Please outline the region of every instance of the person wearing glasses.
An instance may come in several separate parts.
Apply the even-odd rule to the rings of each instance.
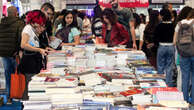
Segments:
[[[40,44],[40,48],[46,49],[50,51],[51,51],[55,50],[51,48],[50,49],[49,42],[51,42],[52,36],[53,35],[52,30],[52,26],[54,14],[55,9],[53,5],[49,3],[44,3],[41,7],[41,8],[40,10],[45,14],[46,18],[45,30],[39,35]],[[47,61],[47,57],[45,57],[43,58],[44,64],[45,64],[44,69],[46,69]]]
[[[41,48],[47,48],[49,47],[48,43],[49,45],[50,38],[53,34],[52,33],[52,22],[54,15],[54,10],[55,10],[52,4],[48,3],[44,3],[41,7],[41,11],[45,14],[46,18],[46,22],[45,27],[46,27],[45,31],[40,34]]]
[[[27,14],[26,21],[27,21],[26,24],[27,24],[24,28],[22,32],[21,45],[22,50],[23,48],[23,53],[18,69],[19,67],[19,71],[25,75],[26,79],[26,90],[24,91],[24,95],[23,99],[26,100],[28,99],[27,93],[28,83],[33,75],[38,74],[43,67],[43,56],[46,56],[47,54],[47,50],[45,49],[40,48],[40,44],[39,35],[45,30],[46,18],[45,14],[39,10],[33,10]]]

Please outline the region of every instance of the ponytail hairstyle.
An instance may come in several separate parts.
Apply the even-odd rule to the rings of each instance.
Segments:
[[[34,10],[32,11],[27,14],[26,21],[27,24],[32,24],[36,23],[40,25],[45,25],[46,23],[46,17],[44,13],[39,10]]]

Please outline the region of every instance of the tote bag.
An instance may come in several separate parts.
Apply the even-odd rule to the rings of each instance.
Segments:
[[[20,99],[24,96],[23,95],[25,88],[25,78],[24,74],[18,73],[18,69],[16,65],[16,69],[14,74],[13,72],[11,75],[11,80],[10,85],[11,83],[10,88],[10,98],[13,98]],[[19,63],[19,57],[16,57],[16,61],[18,65]]]

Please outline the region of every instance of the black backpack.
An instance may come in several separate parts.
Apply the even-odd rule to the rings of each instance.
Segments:
[[[190,24],[184,23],[179,22],[178,25],[180,27],[178,32],[177,39],[176,43],[178,52],[181,56],[185,57],[189,57],[194,56],[194,19]]]
[[[0,23],[0,57],[11,57],[15,55],[19,50],[20,48],[21,36],[21,32],[24,26],[24,22],[19,19],[17,19],[17,20],[8,24]]]

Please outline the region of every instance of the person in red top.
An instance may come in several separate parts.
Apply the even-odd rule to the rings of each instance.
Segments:
[[[129,40],[129,36],[128,32],[124,27],[124,26],[120,24],[117,20],[117,16],[115,12],[111,9],[110,8],[106,8],[103,12],[102,15],[103,19],[101,20],[103,20],[102,33],[103,43],[107,43],[109,47],[111,47],[119,45],[126,45]]]

